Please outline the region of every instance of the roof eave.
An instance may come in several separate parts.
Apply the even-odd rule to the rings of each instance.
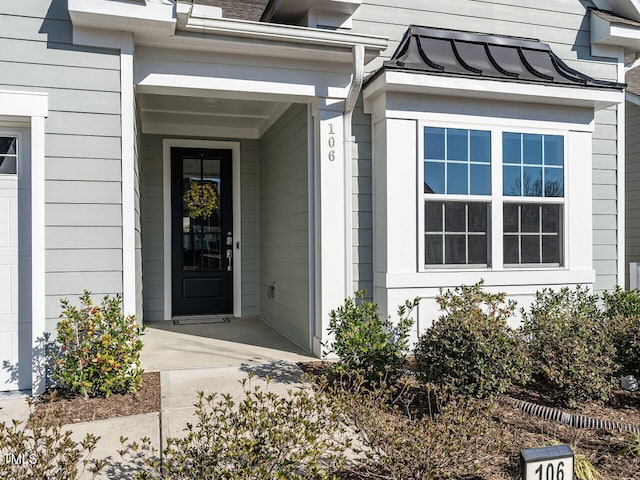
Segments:
[[[591,25],[591,42],[592,46],[605,47],[613,47],[624,48],[625,53],[635,52],[640,51],[640,29],[610,21],[592,12],[590,21]]]
[[[579,87],[519,82],[509,82],[484,78],[455,77],[396,70],[382,69],[368,80],[363,90],[364,102],[369,102],[383,93],[395,92],[484,99],[526,103],[547,104],[587,108],[593,108],[598,110],[625,102],[624,91],[616,88],[592,87]]]

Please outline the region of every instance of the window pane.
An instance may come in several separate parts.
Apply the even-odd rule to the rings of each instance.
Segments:
[[[559,168],[545,168],[545,188],[544,197],[564,197],[563,173],[563,169]]]
[[[468,160],[468,130],[464,129],[447,129],[447,160]]]
[[[425,263],[431,265],[443,264],[443,240],[442,235],[425,235]]]
[[[445,264],[466,264],[466,246],[465,235],[446,235],[445,240]]]
[[[470,160],[476,162],[490,163],[491,159],[491,135],[489,131],[484,131],[470,130]]]
[[[15,155],[16,153],[17,137],[0,137],[0,154],[4,154]]]
[[[482,203],[469,203],[468,206],[469,215],[468,216],[468,232],[487,232],[488,216],[488,204]]]
[[[444,227],[443,222],[443,202],[425,202],[425,232],[442,232]]]
[[[542,205],[542,231],[545,233],[559,233],[560,229],[560,205]]]
[[[524,167],[523,186],[523,196],[534,196],[538,197],[542,196],[542,168],[536,167]]]
[[[504,264],[519,264],[519,237],[515,235],[503,235],[504,247]]]
[[[546,235],[542,237],[542,244],[543,254],[542,263],[560,263],[560,248],[559,237],[555,235]]]
[[[470,167],[470,194],[475,195],[491,195],[491,170],[490,165],[472,165]]]
[[[503,162],[513,164],[522,164],[521,149],[521,134],[513,133],[503,133]]]
[[[445,128],[438,128],[426,127],[424,133],[424,153],[425,159],[434,159],[445,160]]]
[[[15,156],[0,156],[0,174],[17,174],[17,162]]]
[[[536,205],[523,204],[521,207],[521,232],[540,233],[540,216],[539,218],[540,206]]]
[[[425,162],[424,167],[424,193],[445,194],[445,163]]]
[[[522,259],[522,263],[540,263],[540,236],[536,235],[530,235],[526,236],[522,236],[521,239],[522,252],[521,253]]]
[[[466,232],[466,204],[459,202],[449,202],[445,204],[446,211],[445,212],[445,224],[446,232]]]
[[[544,161],[545,165],[556,165],[563,166],[564,160],[564,140],[562,136],[552,135],[544,135]]]
[[[527,164],[542,165],[542,135],[524,134],[523,137],[523,151],[524,163]]]
[[[519,232],[519,208],[517,204],[504,204],[503,211],[503,226],[504,232]]]
[[[488,259],[487,252],[488,254],[487,237],[484,235],[471,235],[468,237],[469,247],[469,264],[475,264],[488,265]]]
[[[505,166],[503,168],[503,194],[507,196],[522,196],[521,187],[521,167]]]
[[[447,187],[446,194],[468,194],[468,164],[452,163],[447,163]]]

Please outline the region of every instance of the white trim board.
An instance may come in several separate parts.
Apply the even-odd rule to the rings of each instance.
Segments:
[[[45,386],[45,366],[44,349],[41,344],[45,331],[45,297],[46,293],[45,286],[45,119],[48,115],[48,93],[12,91],[2,90],[0,94],[0,119],[7,117],[19,117],[30,122],[31,204],[31,277],[30,294],[32,345],[32,394],[43,393]]]
[[[182,139],[163,139],[163,240],[164,302],[164,320],[172,320],[172,283],[171,258],[171,147],[218,149],[227,149],[232,151],[233,215],[234,254],[233,277],[233,317],[241,317],[242,304],[241,299],[241,279],[242,265],[241,260],[242,248],[236,248],[237,242],[242,247],[241,238],[241,169],[240,142]]]

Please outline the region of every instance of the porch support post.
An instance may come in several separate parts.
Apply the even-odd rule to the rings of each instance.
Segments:
[[[347,270],[351,266],[346,264],[345,238],[347,233],[345,188],[344,115],[345,101],[341,100],[318,98],[314,106],[315,180],[315,209],[314,213],[315,223],[315,280],[316,316],[313,346],[313,354],[321,356],[324,350],[321,343],[327,341],[328,333],[329,312],[342,304],[347,294]]]
[[[122,278],[123,312],[127,315],[137,315],[138,322],[142,321],[141,312],[137,311],[138,302],[136,288],[136,222],[135,199],[135,107],[133,69],[134,44],[132,34],[122,32],[121,37],[121,132],[122,206]]]

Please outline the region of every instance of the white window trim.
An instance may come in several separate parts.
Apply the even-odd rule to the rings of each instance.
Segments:
[[[569,129],[552,126],[532,127],[527,120],[517,121],[484,123],[478,118],[465,117],[460,119],[422,120],[417,121],[417,183],[416,187],[417,197],[417,271],[421,273],[470,271],[477,272],[512,271],[523,270],[529,271],[542,270],[562,271],[571,269],[570,248],[570,213],[568,207],[572,190],[571,186],[572,180],[568,174],[569,150]],[[424,127],[452,128],[489,131],[491,135],[491,195],[464,195],[424,194]],[[425,232],[424,203],[427,199],[435,201],[477,201],[490,203],[489,266],[461,265],[425,265]],[[502,132],[509,132],[556,135],[564,137],[564,197],[520,197],[503,195]],[[534,264],[505,265],[503,257],[503,203],[562,204],[563,210],[562,265]]]

